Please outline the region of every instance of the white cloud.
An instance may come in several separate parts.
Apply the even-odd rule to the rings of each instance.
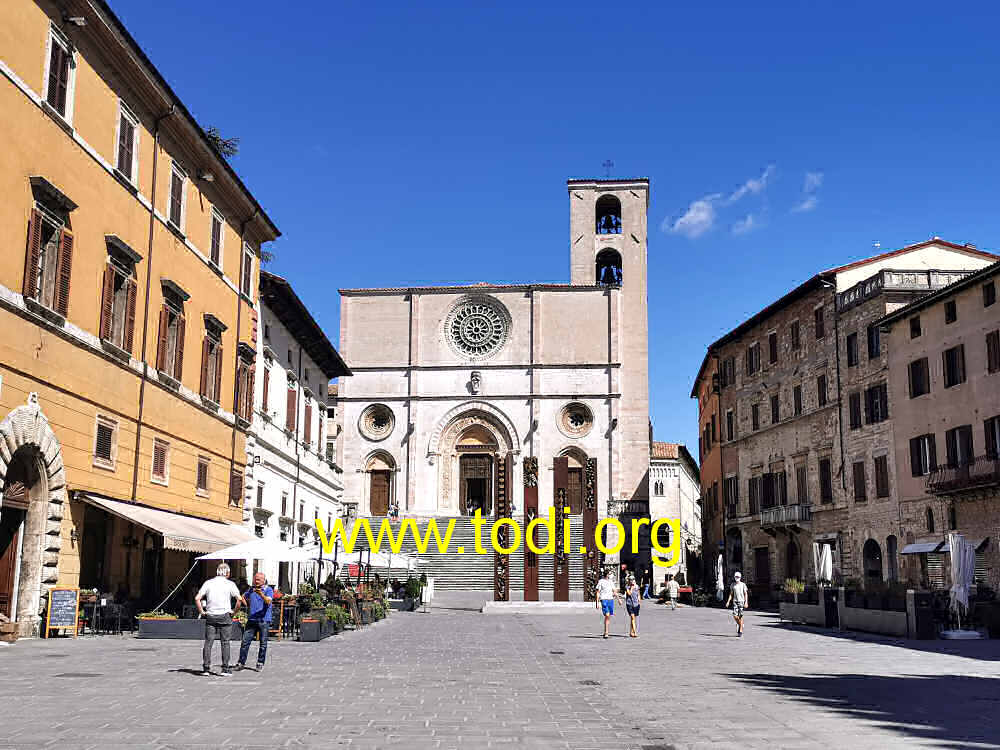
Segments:
[[[818,197],[815,195],[808,195],[792,208],[793,213],[807,212],[816,208],[818,204]]]
[[[683,215],[671,222],[669,218],[663,222],[663,229],[668,232],[684,235],[690,239],[694,239],[706,233],[714,226],[717,214],[716,205],[721,198],[721,194],[715,193],[696,200],[691,203]]]
[[[824,173],[819,171],[815,172],[806,172],[804,180],[803,193],[807,194],[816,192],[822,185],[824,177]]]
[[[757,221],[752,213],[748,213],[745,217],[739,220],[732,226],[731,230],[734,235],[740,235],[748,233],[759,226],[759,222]]]
[[[772,179],[776,172],[776,168],[773,164],[767,166],[758,178],[753,178],[749,179],[735,191],[728,199],[728,203],[733,203],[739,200],[748,194],[756,195],[762,192],[767,186],[768,182]]]

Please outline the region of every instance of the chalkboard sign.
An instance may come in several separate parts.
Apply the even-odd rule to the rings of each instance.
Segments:
[[[62,628],[71,628],[75,638],[77,633],[79,602],[79,588],[52,588],[49,593],[49,603],[46,622],[46,638],[50,630]]]

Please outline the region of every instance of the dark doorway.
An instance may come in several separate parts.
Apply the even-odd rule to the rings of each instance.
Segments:
[[[147,532],[144,537],[143,544],[142,569],[141,575],[142,583],[140,594],[140,598],[143,603],[153,606],[160,600],[162,591],[163,550],[162,539],[159,535]]]
[[[569,467],[568,472],[567,495],[567,503],[570,508],[570,514],[575,515],[582,514],[583,510],[583,494],[584,490],[583,469],[580,467]]]
[[[85,510],[83,533],[80,540],[80,586],[84,588],[97,588],[104,592],[110,588],[105,569],[108,516],[100,510],[88,505]]]
[[[15,578],[17,574],[18,550],[20,533],[25,516],[25,511],[19,508],[5,506],[0,517],[0,613],[9,618],[13,619],[13,598]]]
[[[388,470],[372,470],[370,473],[370,514],[373,516],[388,516],[391,486],[391,472]]]
[[[17,577],[21,575],[19,571],[19,558],[23,557],[19,549],[25,530],[31,493],[39,479],[37,468],[37,456],[32,448],[22,447],[15,452],[9,462],[3,487],[0,514],[0,613],[11,619],[15,619],[17,608],[14,598]]]
[[[786,576],[790,578],[801,580],[801,559],[798,545],[795,540],[789,539],[786,553]]]
[[[485,454],[462,455],[459,460],[460,466],[459,476],[461,505],[460,509],[463,514],[471,516],[475,514],[476,510],[480,510],[484,517],[489,517],[492,511],[491,483],[493,462],[492,456]]]
[[[761,592],[769,592],[771,581],[770,562],[769,547],[759,547],[754,549],[754,563],[755,567],[754,574],[755,586]]]
[[[868,539],[863,548],[863,564],[866,584],[868,582],[881,582],[883,579],[882,566],[882,556],[881,549],[877,541],[873,539]]]

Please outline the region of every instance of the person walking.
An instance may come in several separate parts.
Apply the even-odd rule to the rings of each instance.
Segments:
[[[213,644],[217,637],[221,639],[222,675],[229,676],[233,674],[230,664],[230,638],[233,614],[238,610],[242,602],[242,598],[236,585],[229,579],[230,571],[228,564],[222,563],[217,566],[217,576],[204,582],[195,597],[195,602],[199,615],[204,615],[206,620],[205,636],[203,648],[203,675],[210,674]]]
[[[651,599],[652,595],[650,591],[653,579],[651,570],[647,567],[644,571],[642,580],[643,586],[643,590],[642,599]]]
[[[626,588],[626,610],[630,619],[629,637],[638,638],[637,626],[640,607],[640,589],[633,575],[629,575]]]
[[[676,603],[679,593],[679,585],[674,576],[672,574],[665,585],[666,594],[672,610],[676,610]]]
[[[241,669],[246,668],[246,662],[255,633],[259,638],[259,643],[256,664],[256,671],[261,672],[264,667],[267,649],[269,631],[272,621],[272,601],[274,597],[274,589],[267,584],[266,577],[263,573],[259,572],[253,576],[253,587],[246,592],[242,599],[248,610],[247,624],[244,630],[237,667]]]
[[[731,587],[729,597],[726,603],[726,607],[732,606],[733,617],[738,627],[738,637],[742,637],[744,628],[743,617],[744,608],[748,605],[749,598],[747,585],[741,579],[741,573],[737,571],[734,575],[734,582]]]
[[[611,616],[614,614],[614,603],[616,596],[616,589],[612,579],[612,574],[610,569],[608,569],[598,583],[595,596],[595,606],[603,611],[604,629],[603,636],[605,639],[609,638],[609,625]]]

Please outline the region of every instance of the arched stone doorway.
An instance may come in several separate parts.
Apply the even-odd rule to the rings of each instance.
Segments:
[[[509,418],[497,408],[484,402],[473,402],[451,410],[445,417],[431,436],[427,454],[431,462],[439,461],[437,510],[449,514],[471,515],[479,508],[485,517],[493,512],[496,461],[511,453],[517,454],[517,438]]]
[[[882,564],[882,554],[880,546],[876,540],[872,539],[868,539],[863,546],[863,566],[866,583],[871,582],[875,583],[883,581]]]
[[[371,454],[367,459],[364,466],[364,471],[368,476],[366,484],[366,490],[369,512],[370,516],[388,516],[395,500],[395,484],[396,462],[387,451],[379,450]]]
[[[43,594],[57,582],[65,488],[65,476],[60,445],[39,406],[36,394],[31,394],[27,405],[14,410],[0,424],[0,485],[2,489],[0,509],[0,611],[19,624],[18,632],[22,636],[37,635],[39,627]]]

